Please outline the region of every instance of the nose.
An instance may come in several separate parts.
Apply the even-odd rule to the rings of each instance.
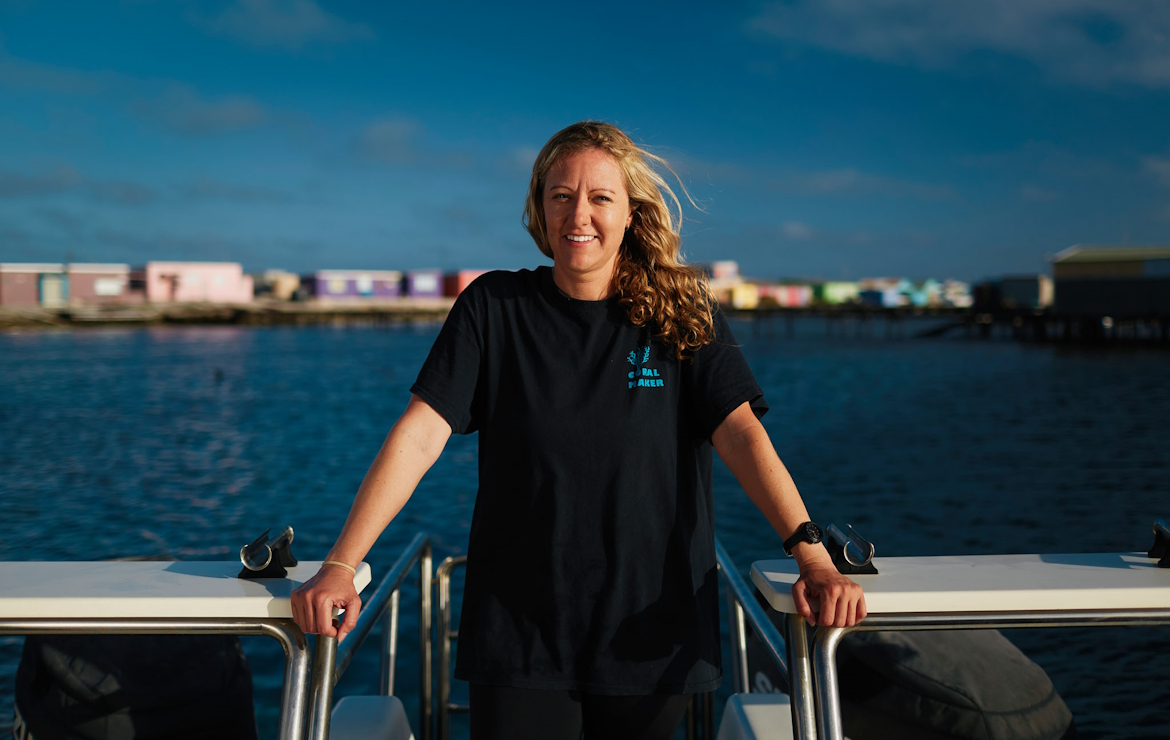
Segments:
[[[591,221],[591,210],[588,198],[583,196],[576,199],[573,208],[572,219],[575,225],[588,225]]]

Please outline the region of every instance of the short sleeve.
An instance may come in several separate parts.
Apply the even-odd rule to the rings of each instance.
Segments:
[[[684,373],[688,378],[686,385],[690,407],[700,435],[708,439],[728,415],[745,402],[749,403],[758,418],[769,410],[762,391],[748,365],[722,312],[716,309],[713,319],[714,339],[695,353],[693,362],[684,362]]]
[[[455,433],[466,434],[478,430],[475,408],[483,347],[482,336],[483,306],[480,293],[471,286],[460,295],[449,313],[411,390],[444,418]]]

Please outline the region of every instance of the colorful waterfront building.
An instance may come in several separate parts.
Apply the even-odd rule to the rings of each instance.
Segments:
[[[93,305],[125,303],[129,300],[129,266],[124,264],[58,263],[1,263],[0,268],[0,306],[62,308],[71,305]]]
[[[856,282],[836,281],[830,281],[813,285],[813,299],[819,302],[834,305],[855,302],[859,299],[860,288]]]
[[[434,269],[408,270],[404,282],[404,294],[411,298],[439,298],[443,296],[444,288],[444,278],[441,270]]]
[[[482,270],[461,270],[447,273],[443,276],[443,296],[448,297],[456,297],[462,293],[475,279],[486,272]]]
[[[808,306],[811,302],[813,297],[813,291],[812,286],[804,284],[766,283],[759,283],[757,287],[760,301],[765,304],[770,303],[776,306],[787,308],[799,308]]]
[[[197,262],[163,262],[149,262],[143,267],[130,271],[130,281],[137,288],[140,284],[147,302],[155,303],[190,302],[209,303],[250,303],[253,299],[253,281],[251,275],[245,275],[239,263]]]
[[[270,269],[254,278],[254,288],[256,296],[264,296],[275,300],[284,301],[292,300],[301,286],[301,277],[293,273],[278,269]]]
[[[941,295],[943,305],[958,308],[969,308],[973,306],[974,301],[970,284],[957,280],[949,279],[942,282]]]
[[[396,300],[402,295],[403,272],[395,270],[320,270],[301,277],[301,286],[307,298],[323,301],[361,301]]]

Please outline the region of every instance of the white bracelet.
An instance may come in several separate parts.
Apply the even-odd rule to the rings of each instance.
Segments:
[[[348,570],[354,575],[356,575],[356,568],[345,563],[340,561],[332,560],[326,560],[322,562],[322,566],[330,565],[334,565],[339,566]]]

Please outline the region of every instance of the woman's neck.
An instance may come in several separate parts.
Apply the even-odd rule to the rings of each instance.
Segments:
[[[553,278],[555,284],[561,292],[573,299],[587,301],[600,301],[609,298],[613,293],[613,280],[612,271],[607,276],[603,273],[584,275],[575,275],[563,270],[558,270],[555,263],[552,268]]]

